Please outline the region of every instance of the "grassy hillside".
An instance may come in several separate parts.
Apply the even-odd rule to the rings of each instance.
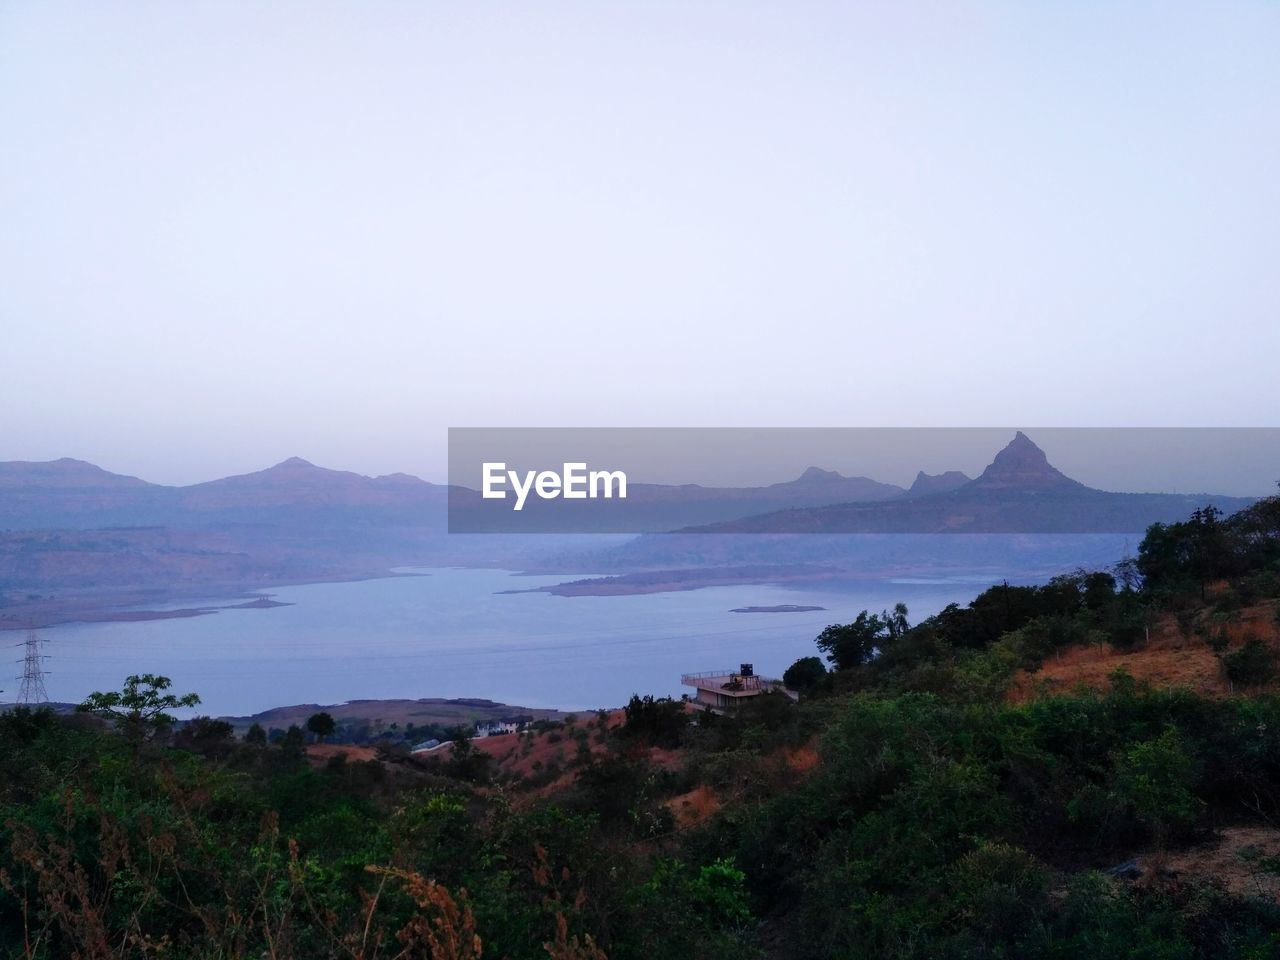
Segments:
[[[528,958],[847,957],[1268,957],[1280,955],[1280,700],[1277,696],[1276,601],[1280,594],[1280,501],[1269,499],[1227,520],[1210,511],[1149,532],[1134,561],[1029,587],[1000,586],[914,626],[900,609],[824,630],[813,657],[787,672],[803,698],[761,697],[734,719],[694,711],[682,703],[637,697],[622,711],[545,720],[535,732],[458,743],[424,759],[391,749],[308,746],[296,729],[274,744],[242,742],[215,720],[175,729],[162,718],[12,711],[0,721],[0,953],[18,957]]]

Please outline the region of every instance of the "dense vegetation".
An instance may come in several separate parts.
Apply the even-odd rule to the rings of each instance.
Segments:
[[[613,728],[602,715],[545,734],[577,743],[565,770],[534,779],[503,770],[466,739],[436,764],[307,759],[302,736],[237,741],[215,720],[173,727],[168,711],[182,702],[159,677],[135,677],[122,693],[92,697],[80,715],[14,709],[0,718],[0,949],[14,957],[472,957],[638,958],[739,957],[1280,957],[1280,910],[1274,901],[1200,878],[1136,876],[1129,858],[1202,844],[1225,826],[1273,824],[1280,816],[1280,700],[1261,688],[1274,675],[1273,648],[1262,638],[1227,641],[1221,629],[1237,612],[1280,596],[1280,499],[1225,519],[1212,510],[1149,532],[1134,561],[1033,586],[1001,585],[912,627],[903,607],[826,629],[813,656],[787,672],[802,702],[771,694],[752,702],[735,718],[693,713],[676,701],[636,697]],[[1211,699],[1183,691],[1149,689],[1120,672],[1107,688],[1009,700],[1014,674],[1069,646],[1104,642],[1139,650],[1161,618],[1171,617],[1218,653],[1223,673],[1252,695]],[[703,791],[716,809],[678,828],[672,799]],[[1256,870],[1280,872],[1280,864],[1260,855]]]

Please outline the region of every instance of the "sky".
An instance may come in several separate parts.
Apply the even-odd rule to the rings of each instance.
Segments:
[[[1280,176],[1280,3],[721,2],[569,3],[318,2],[30,3],[0,1],[0,460],[75,457],[158,482],[188,483],[261,468],[295,454],[332,468],[443,478],[449,426],[1280,426]]]

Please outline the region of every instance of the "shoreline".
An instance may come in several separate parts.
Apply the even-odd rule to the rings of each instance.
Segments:
[[[87,591],[83,595],[33,596],[25,602],[0,609],[0,633],[44,629],[77,624],[146,622],[207,616],[229,609],[271,609],[294,604],[274,599],[273,590],[288,587],[361,582],[406,577],[428,577],[430,567],[401,563],[377,572],[366,571],[254,583],[237,582],[164,588]],[[636,571],[566,580],[553,584],[493,591],[495,595],[541,594],[565,598],[586,597],[620,597],[682,592],[721,587],[762,586],[796,587],[846,579],[882,580],[910,574],[921,575],[920,567],[892,564],[875,569],[848,569],[831,565],[791,564],[783,565],[734,565]],[[994,566],[985,571],[994,579],[1036,580],[1053,572],[1052,563],[1047,570],[1040,567],[1013,572]],[[731,613],[800,613],[824,608],[782,605],[734,608]],[[493,564],[453,564],[461,569],[511,569]],[[513,576],[555,576],[544,572],[511,570]],[[949,568],[944,565],[927,571],[944,579]]]
[[[826,607],[815,605],[780,604],[768,606],[750,606],[733,608],[728,612],[753,614],[764,613],[768,614],[779,613],[799,613],[825,611]]]
[[[41,597],[23,604],[0,609],[0,632],[46,629],[80,623],[124,623],[189,618],[214,614],[222,610],[247,609],[270,609],[294,604],[273,599],[272,589],[330,583],[351,583],[390,578],[429,576],[430,574],[388,570],[381,573],[366,573],[280,581],[263,584],[232,583],[209,585],[198,589],[121,590],[106,594],[75,597]],[[226,600],[240,602],[202,604],[162,609],[158,606],[185,600]]]
[[[337,721],[358,721],[370,723],[426,724],[469,723],[498,720],[516,713],[539,719],[554,720],[580,711],[512,704],[480,697],[424,697],[420,698],[359,698],[330,704],[306,703],[273,706],[250,714],[225,714],[216,718],[230,723],[239,732],[256,722],[265,727],[285,727],[291,724],[304,725],[308,716],[321,712],[329,713]]]

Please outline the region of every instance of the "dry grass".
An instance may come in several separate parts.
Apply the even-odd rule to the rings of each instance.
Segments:
[[[1280,875],[1265,868],[1268,858],[1280,858],[1280,831],[1273,827],[1237,826],[1223,829],[1216,842],[1176,851],[1146,854],[1137,858],[1143,884],[1168,890],[1196,881],[1211,880],[1221,884],[1232,895],[1258,897],[1280,903]]]
[[[1161,688],[1185,688],[1206,696],[1218,697],[1230,694],[1231,688],[1222,673],[1216,653],[1200,635],[1183,633],[1173,615],[1165,615],[1153,627],[1150,642],[1141,650],[1119,651],[1108,644],[1072,647],[1048,660],[1034,673],[1019,672],[1009,694],[1010,701],[1021,702],[1038,694],[1068,691],[1078,686],[1103,689],[1109,686],[1109,677],[1121,667],[1135,678]],[[1280,653],[1280,630],[1275,619],[1275,602],[1270,602],[1243,609],[1235,619],[1224,627],[1228,651],[1237,649],[1250,637],[1258,637]]]
[[[375,747],[337,744],[320,743],[306,745],[305,750],[308,759],[317,764],[322,765],[329,760],[339,755],[345,755],[348,761],[355,762],[378,760],[378,752]]]
[[[783,762],[792,773],[800,775],[809,774],[820,762],[820,756],[817,750],[817,739],[815,738],[808,743],[797,747],[787,748],[782,751]]]
[[[685,793],[672,797],[668,804],[678,830],[686,830],[703,824],[716,814],[722,807],[723,801],[710,786],[703,784]]]

